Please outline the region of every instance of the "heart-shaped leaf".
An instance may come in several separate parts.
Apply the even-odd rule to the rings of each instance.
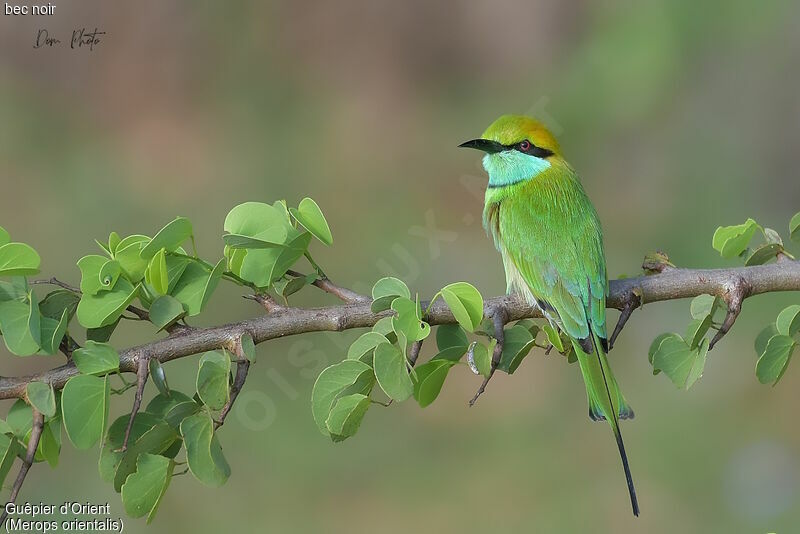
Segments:
[[[328,224],[322,212],[317,204],[313,199],[306,197],[299,204],[297,209],[291,208],[290,212],[295,219],[315,237],[323,243],[330,246],[333,242],[333,238]]]
[[[22,243],[7,243],[0,246],[0,276],[20,276],[38,274],[41,260],[38,254],[33,248],[26,244]]]
[[[483,298],[477,289],[469,283],[463,282],[457,282],[446,286],[441,290],[441,294],[459,324],[466,330],[471,332],[475,330],[483,318]]]
[[[757,361],[756,370],[756,375],[759,381],[764,384],[771,383],[775,385],[783,375],[787,367],[796,343],[791,337],[785,335],[777,334],[770,338],[763,352]]]
[[[374,372],[379,385],[389,398],[398,401],[404,401],[413,394],[413,384],[408,370],[406,356],[396,345],[384,343],[377,346],[374,351]]]

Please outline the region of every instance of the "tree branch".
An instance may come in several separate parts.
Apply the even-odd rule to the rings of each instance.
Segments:
[[[275,338],[317,331],[336,331],[373,326],[379,319],[391,315],[390,311],[373,314],[368,301],[328,307],[308,309],[279,307],[266,315],[240,322],[209,328],[196,328],[186,332],[176,332],[163,339],[120,351],[120,371],[134,373],[137,369],[136,355],[145,353],[164,362],[219,348],[248,332],[257,344]],[[703,293],[718,296],[728,303],[729,315],[736,315],[741,308],[741,301],[758,294],[783,291],[800,291],[800,261],[784,260],[766,265],[721,269],[669,269],[659,274],[611,281],[607,307],[623,310],[635,296],[641,300],[637,306],[655,302],[694,297]],[[19,377],[0,377],[0,399],[22,398],[27,384],[35,380],[52,384],[54,388],[62,388],[68,379],[79,374],[73,363],[41,373]],[[507,323],[525,318],[541,317],[537,310],[513,296],[502,296],[485,300],[485,313],[489,317],[494,310],[503,309]],[[454,315],[442,301],[436,301],[425,319],[432,325],[455,323]]]

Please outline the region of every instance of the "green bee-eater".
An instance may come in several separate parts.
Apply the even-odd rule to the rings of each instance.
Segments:
[[[461,146],[484,151],[483,165],[489,176],[483,215],[484,225],[502,256],[509,293],[516,293],[541,310],[544,316],[571,339],[585,383],[591,420],[608,420],[614,433],[625,473],[634,515],[640,513],[618,420],[633,418],[633,413],[621,393],[607,360],[606,298],[608,286],[601,228],[598,217],[575,172],[562,156],[557,141],[543,125],[529,117],[504,115],[489,126],[480,138],[465,142]]]

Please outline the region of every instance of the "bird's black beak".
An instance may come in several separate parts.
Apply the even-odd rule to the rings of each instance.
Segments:
[[[496,141],[484,139],[474,139],[458,145],[459,147],[476,149],[491,154],[501,152],[508,148]]]

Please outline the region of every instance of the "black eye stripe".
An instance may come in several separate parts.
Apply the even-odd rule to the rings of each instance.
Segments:
[[[518,143],[511,145],[504,145],[506,149],[511,150],[516,150],[525,154],[526,154],[541,158],[546,158],[551,156],[555,153],[547,149],[539,147],[535,145],[531,142],[526,139]],[[529,143],[530,146],[526,151],[521,148],[522,143],[526,141]]]

